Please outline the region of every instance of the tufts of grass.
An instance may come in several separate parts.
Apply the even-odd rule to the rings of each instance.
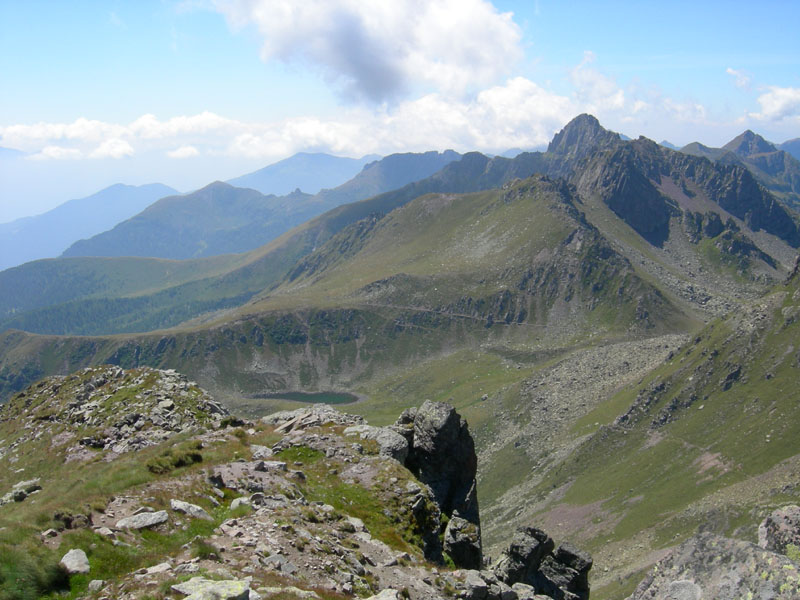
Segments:
[[[157,474],[164,474],[169,473],[178,468],[192,465],[203,461],[202,447],[202,443],[198,441],[192,441],[178,446],[174,448],[167,448],[160,455],[153,458],[146,462],[147,469],[151,472]]]
[[[33,552],[8,546],[3,544],[0,548],[0,600],[36,600],[50,594],[69,589],[69,577],[66,571],[59,565],[57,557],[51,552]]]

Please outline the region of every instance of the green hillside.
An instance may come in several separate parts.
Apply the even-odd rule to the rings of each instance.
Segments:
[[[545,466],[534,478],[507,492],[505,510],[522,509],[518,517],[544,523],[567,519],[570,536],[593,551],[597,565],[615,575],[602,579],[593,592],[593,598],[624,598],[663,549],[674,546],[699,529],[754,540],[758,522],[773,507],[799,498],[796,481],[800,460],[796,441],[800,433],[796,392],[800,384],[800,373],[796,345],[800,307],[800,285],[796,272],[791,281],[748,308],[709,324],[669,357],[665,363],[635,384],[627,387],[573,421],[569,435],[582,442],[570,455]],[[511,460],[535,464],[542,459],[517,448]],[[507,500],[524,493],[525,507]],[[501,525],[491,536],[506,536],[509,527]]]

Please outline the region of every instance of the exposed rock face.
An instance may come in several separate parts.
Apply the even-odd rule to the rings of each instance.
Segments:
[[[800,597],[800,581],[797,576],[798,566],[786,557],[759,547],[750,543],[705,533],[688,540],[655,566],[651,572],[639,585],[629,600],[737,600],[741,598],[754,598],[776,600],[788,600]]]
[[[555,545],[552,539],[542,530],[532,527],[521,527],[517,531],[509,547],[498,560],[494,570],[495,575],[502,581],[509,585],[520,583],[531,586],[537,593],[553,598],[568,600],[586,600],[589,596],[588,574],[592,566],[592,559],[588,554],[565,543],[560,546],[553,552]]]
[[[60,563],[69,574],[75,574],[79,573],[84,574],[90,572],[90,566],[87,556],[83,550],[79,549],[72,549],[65,554]]]
[[[480,524],[476,488],[477,457],[472,439],[466,422],[450,404],[427,401],[416,412],[413,423],[413,440],[406,465],[419,479],[430,487],[442,511],[449,515],[457,513],[460,517],[476,525]]]
[[[480,569],[482,565],[482,553],[480,531],[476,525],[458,516],[453,516],[448,523],[445,530],[443,546],[444,550],[456,565],[470,569]]]
[[[594,116],[587,114],[581,114],[573,119],[560,131],[554,137],[548,146],[548,152],[573,159],[580,159],[590,154],[598,148],[612,145],[620,141],[619,135],[603,128]]]
[[[800,508],[796,505],[788,505],[772,512],[760,525],[758,531],[758,545],[762,548],[782,554],[786,554],[788,545],[794,546],[796,550],[800,549]]]

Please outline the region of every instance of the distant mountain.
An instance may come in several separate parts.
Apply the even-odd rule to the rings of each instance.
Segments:
[[[37,259],[57,256],[77,240],[95,235],[134,215],[160,198],[175,193],[175,189],[156,183],[139,186],[116,184],[85,198],[70,200],[47,212],[37,216],[24,218],[0,225],[0,270]]]
[[[796,139],[789,140],[779,145],[779,149],[784,151],[792,155],[796,159],[800,160],[800,138],[794,138]]]
[[[461,156],[451,150],[441,153],[433,151],[419,154],[394,154],[368,164],[351,180],[333,189],[324,190],[313,196],[298,190],[286,196],[264,195],[253,189],[239,188],[219,181],[189,194],[164,198],[136,216],[93,238],[76,243],[64,252],[63,257],[90,256],[131,256],[182,259],[207,257],[221,254],[245,252],[263,245],[292,228],[336,206],[363,199],[429,176]]]
[[[672,150],[679,150],[679,147],[666,140],[663,140],[658,144],[664,147],[668,148]]]
[[[723,146],[723,148],[745,158],[757,154],[776,152],[778,149],[775,145],[769,142],[759,135],[749,130],[747,130]]]
[[[608,146],[622,140],[618,134],[604,129],[593,115],[583,114],[575,118],[559,132],[555,136],[548,146],[547,152],[564,158],[577,159],[583,158],[593,152],[597,147]]]
[[[358,159],[334,156],[322,153],[307,153],[301,152],[256,171],[227,181],[231,186],[254,189],[264,194],[286,195],[297,189],[310,194],[317,194],[320,190],[336,187],[356,176],[366,164],[381,157],[374,155],[368,155]]]
[[[759,135],[747,130],[720,148],[711,148],[695,142],[681,148],[681,152],[696,156],[701,156],[713,161],[731,165],[737,164],[749,169],[758,181],[796,211],[800,210],[800,161],[789,152],[779,148]],[[791,141],[787,143],[791,148]]]

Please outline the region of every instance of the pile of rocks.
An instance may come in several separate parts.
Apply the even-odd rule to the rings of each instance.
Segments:
[[[19,418],[19,436],[2,449],[12,457],[17,447],[26,441],[51,434],[53,447],[66,446],[67,461],[95,456],[91,449],[108,451],[112,456],[159,444],[177,433],[204,427],[217,427],[228,411],[196,385],[175,371],[144,368],[126,371],[117,366],[105,365],[86,369],[66,377],[50,377],[16,395],[7,405],[0,407],[0,422]]]

